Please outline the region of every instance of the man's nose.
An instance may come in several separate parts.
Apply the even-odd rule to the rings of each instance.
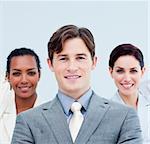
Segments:
[[[77,70],[78,69],[78,65],[76,61],[74,60],[70,60],[68,63],[68,65],[67,70],[72,71],[72,72]]]

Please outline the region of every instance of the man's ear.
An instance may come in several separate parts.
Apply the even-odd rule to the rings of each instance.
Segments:
[[[48,57],[47,62],[49,67],[52,72],[54,71],[53,68],[53,66],[51,61]]]
[[[96,55],[93,59],[92,70],[95,69],[97,63],[97,59]]]

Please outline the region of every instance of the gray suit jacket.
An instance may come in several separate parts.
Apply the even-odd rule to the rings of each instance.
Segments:
[[[93,94],[83,123],[76,139],[75,144],[142,144],[141,136],[141,132],[138,118],[136,112],[131,108],[112,102],[100,97],[95,94]],[[61,105],[57,97],[51,101],[36,108],[29,110],[18,115],[12,141],[12,144],[73,144],[69,130],[66,118]]]

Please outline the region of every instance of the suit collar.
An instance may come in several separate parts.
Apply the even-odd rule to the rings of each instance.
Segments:
[[[93,94],[90,101],[86,116],[85,117],[83,124],[76,139],[75,143],[87,143],[88,140],[98,126],[102,119],[103,119],[104,115],[107,111],[109,108],[108,100],[101,98],[95,94]],[[64,113],[61,105],[57,97],[54,100],[49,103],[45,104],[43,108],[43,112],[42,112],[47,122],[54,134],[59,144],[60,143],[66,143],[73,144],[69,129],[69,127],[67,123],[67,120]]]
[[[109,105],[107,100],[102,98],[101,98],[95,94],[94,93],[89,104],[89,107],[83,123],[83,125],[82,125],[76,140],[75,142],[78,143],[87,143],[88,140],[93,133],[100,123],[104,116],[104,115],[109,108]]]
[[[71,106],[74,101],[77,101],[74,99],[70,96],[66,95],[60,91],[58,91],[58,95],[57,95],[60,102],[63,108],[63,110],[68,117],[69,117],[69,113],[70,115],[69,111]],[[77,100],[84,108],[86,111],[92,94],[93,92],[91,88],[89,89]]]
[[[54,100],[49,103],[45,104],[43,108],[43,112],[42,112],[48,124],[51,128],[51,129],[53,132],[59,144],[60,143],[67,143],[72,144],[72,141],[69,129],[69,126],[68,126],[66,117],[64,113],[61,105],[57,97]]]

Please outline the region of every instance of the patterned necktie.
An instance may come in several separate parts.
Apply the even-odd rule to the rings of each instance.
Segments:
[[[78,102],[74,102],[71,106],[71,110],[73,113],[73,114],[70,120],[69,127],[73,142],[74,142],[77,136],[81,126],[84,119],[84,118],[80,110],[81,110],[82,107],[80,103]]]

